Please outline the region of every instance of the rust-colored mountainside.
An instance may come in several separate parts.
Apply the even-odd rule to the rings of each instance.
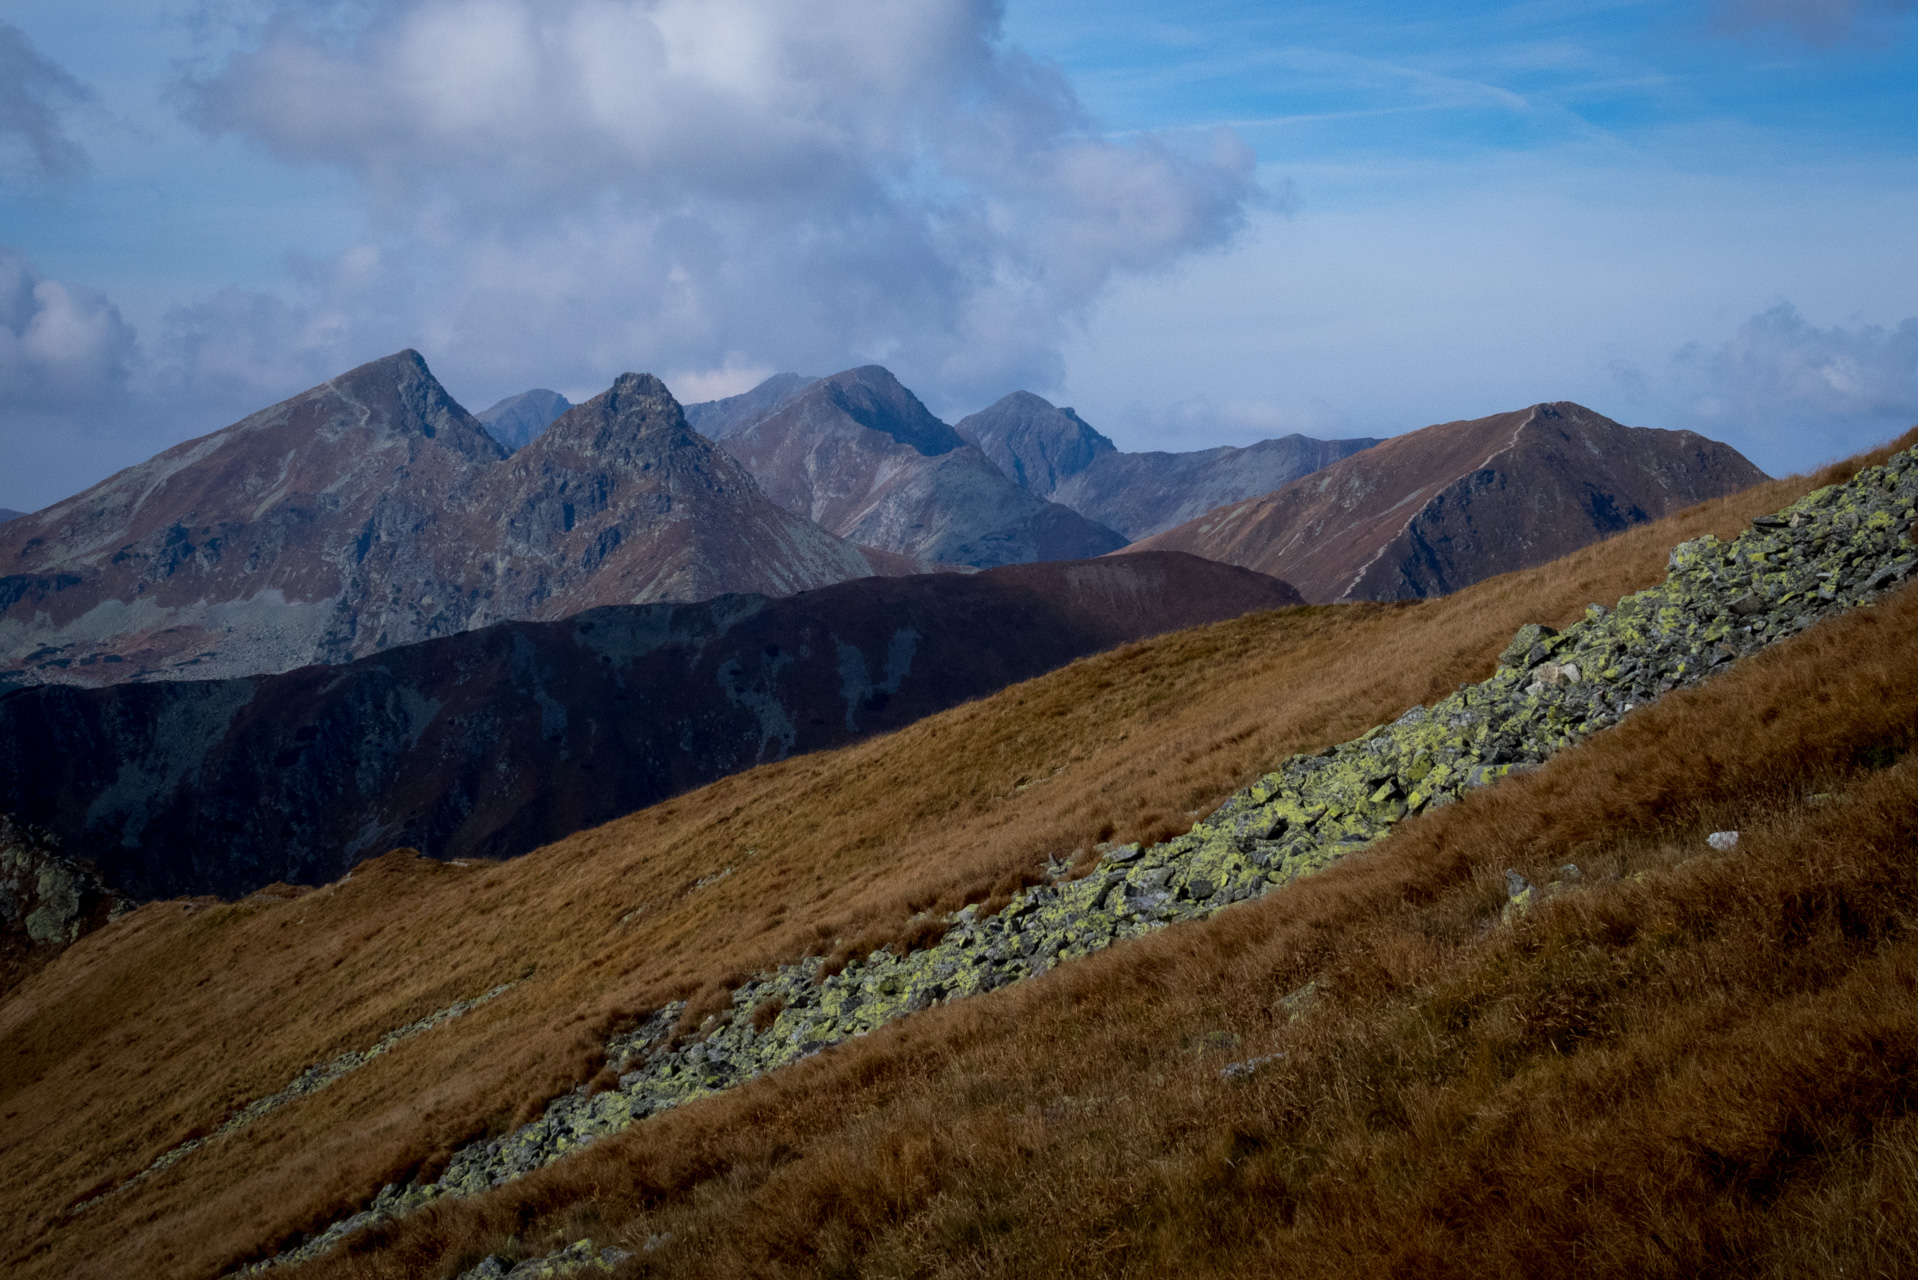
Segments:
[[[1582,406],[1563,402],[1413,431],[1347,457],[1263,497],[1223,507],[1127,548],[1181,550],[1280,576],[1316,602],[1412,599],[1444,594],[1500,573],[1543,564],[1582,546],[1695,503],[1743,490],[1765,476],[1733,448],[1690,432],[1625,427]]]
[[[1881,1271],[1913,1250],[1910,1018],[1918,974],[1901,921],[1918,905],[1918,777],[1900,757],[1918,713],[1918,603],[1909,591],[1830,622],[1653,705],[1533,773],[1477,791],[1294,888],[1069,964],[1047,977],[920,1014],[721,1096],[682,1106],[528,1178],[399,1220],[289,1275],[453,1277],[494,1252],[523,1257],[589,1236],[630,1249],[620,1275],[1508,1274],[1697,1275]],[[272,1253],[364,1204],[385,1184],[433,1175],[458,1144],[506,1131],[597,1072],[607,1031],[680,998],[695,1022],[754,970],[809,954],[845,959],[966,902],[991,910],[1051,858],[1174,832],[1287,755],[1339,743],[1488,674],[1521,623],[1561,625],[1664,577],[1672,545],[1710,532],[1727,538],[1840,472],[1763,484],[1435,601],[1284,609],[1131,644],[861,743],[753,769],[503,864],[448,865],[396,851],[321,891],[269,890],[240,903],[154,902],[84,938],[0,1001],[0,1254],[15,1275],[207,1276]],[[506,990],[90,1206],[76,1209],[295,1077],[505,983]],[[1587,869],[1592,886],[1503,926],[1509,866],[1542,884],[1570,861]],[[1706,850],[1705,832],[1743,827],[1745,861]]]
[[[347,660],[385,648],[514,618],[556,618],[604,604],[703,599],[731,591],[785,594],[871,574],[874,568],[861,551],[767,500],[743,468],[688,427],[665,387],[649,375],[624,375],[611,390],[569,411],[511,458],[440,386],[416,352],[406,351],[366,365],[220,431],[175,447],[58,504],[0,527],[0,682],[106,684],[134,678],[235,676]]]
[[[49,685],[0,696],[0,811],[46,828],[126,895],[243,894],[277,881],[317,884],[340,877],[362,859],[405,844],[439,858],[510,857],[730,773],[884,732],[1126,641],[1303,602],[1288,585],[1260,574],[1175,552],[1135,557],[1013,566],[977,573],[863,579],[782,598],[731,595],[696,604],[602,607],[551,623],[511,622],[387,650],[347,665],[217,681],[162,681],[89,689]]]
[[[806,383],[788,374],[769,380],[751,393],[706,407],[699,417],[774,501],[853,542],[921,560],[974,567],[1098,556],[1126,544],[1124,537],[1073,510],[1024,491],[979,450],[934,415],[886,369],[870,365]]]

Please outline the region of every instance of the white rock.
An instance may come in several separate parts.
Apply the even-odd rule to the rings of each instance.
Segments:
[[[1708,835],[1707,842],[1710,847],[1719,851],[1729,851],[1737,847],[1739,840],[1739,832],[1735,830],[1714,832]]]

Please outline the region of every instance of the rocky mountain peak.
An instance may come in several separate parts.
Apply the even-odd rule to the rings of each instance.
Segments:
[[[627,372],[619,376],[608,390],[564,412],[539,438],[521,452],[521,456],[550,455],[568,451],[605,462],[623,463],[681,442],[661,438],[677,432],[689,439],[693,435],[680,406],[656,375]]]
[[[949,425],[933,415],[891,372],[880,366],[864,366],[824,378],[799,398],[803,401],[816,395],[828,399],[834,407],[861,426],[882,433],[928,457],[936,457],[963,446],[967,441]]]
[[[332,415],[326,425],[338,434],[360,425],[379,435],[418,436],[432,439],[476,462],[498,461],[509,451],[485,431],[484,427],[448,393],[431,372],[420,353],[410,348],[357,367],[306,394],[321,399],[328,390],[362,409],[357,425],[350,415]]]
[[[540,436],[552,422],[573,406],[565,397],[549,389],[535,388],[503,399],[475,416],[491,436],[510,451],[522,448]]]
[[[1086,470],[1102,455],[1117,452],[1114,443],[1086,423],[1070,407],[1059,407],[1030,392],[1016,391],[956,424],[957,434],[981,449],[1006,476],[1031,492],[1048,497],[1063,480]]]
[[[767,500],[742,467],[695,433],[660,379],[631,372],[512,455],[446,393],[414,351],[369,363],[206,437],[184,443],[50,509],[0,526],[0,683],[110,683],[158,677],[233,676],[332,662],[509,618],[558,617],[602,604],[701,599],[738,590],[785,594],[871,574],[862,552]]]
[[[716,400],[685,405],[684,410],[688,423],[708,439],[718,441],[735,431],[752,425],[780,409],[817,381],[816,377],[789,372],[773,374],[746,392]]]

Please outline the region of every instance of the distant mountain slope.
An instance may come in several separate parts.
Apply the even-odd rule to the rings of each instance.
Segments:
[[[649,375],[623,375],[611,390],[568,412],[511,458],[440,386],[415,352],[375,361],[216,433],[175,447],[51,508],[0,526],[0,681],[106,683],[136,677],[231,676],[348,660],[383,648],[516,617],[554,618],[602,604],[701,599],[732,591],[786,594],[872,573],[860,551],[767,500],[739,464],[689,428],[663,384]]]
[[[475,416],[490,435],[510,452],[523,447],[539,436],[555,420],[573,406],[563,395],[546,389],[533,389],[504,399]]]
[[[1075,413],[1022,390],[958,422],[955,430],[979,447],[1006,474],[1033,493],[1069,507],[1133,539],[1149,537],[1220,506],[1269,493],[1296,479],[1379,442],[1373,438],[1320,440],[1293,434],[1243,447],[1224,446],[1192,452],[1122,452]]]
[[[775,502],[856,543],[923,559],[978,567],[1099,555],[1125,544],[1122,536],[1068,509],[1025,492],[881,367],[867,366],[808,383],[781,401],[771,413],[750,422],[727,416],[721,445],[748,468]]]
[[[1582,406],[1561,401],[1476,420],[1447,423],[1402,435],[1305,477],[1266,497],[1221,508],[1129,548],[1182,550],[1284,577],[1314,601],[1409,599],[1444,594],[1496,574],[1542,564],[1592,542],[1706,499],[1734,493],[1767,478],[1736,450],[1693,433],[1625,427]]]
[[[688,424],[708,438],[717,441],[743,426],[747,426],[775,412],[819,379],[794,373],[780,373],[771,376],[746,392],[717,400],[685,405]]]
[[[11,520],[24,516],[28,513],[8,508],[0,508],[0,523],[4,523]]]
[[[1056,491],[1063,481],[1086,470],[1100,459],[1118,452],[1113,442],[1081,419],[1073,409],[1058,407],[1031,392],[1015,391],[987,408],[961,419],[954,428],[961,436],[981,449],[1004,474],[1030,492],[1046,496]]]
[[[276,880],[321,883],[398,844],[440,856],[510,856],[752,765],[886,731],[1125,641],[1301,602],[1291,587],[1262,575],[1171,552],[1163,554],[846,583],[777,600],[733,595],[697,604],[602,608],[555,623],[510,623],[387,651],[345,666],[213,682],[168,681],[91,690],[52,685],[0,697],[0,809],[49,827],[116,885],[144,896],[184,893],[242,894]]]

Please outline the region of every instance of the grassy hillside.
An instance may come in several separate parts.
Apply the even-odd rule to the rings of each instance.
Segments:
[[[1841,826],[1897,809],[1894,727],[1918,722],[1894,658],[1910,650],[1903,601],[1807,635],[1568,754],[1537,775],[1412,822],[1376,853],[1260,903],[1087,960],[1031,985],[935,1011],[722,1098],[692,1105],[479,1202],[438,1206],[386,1232],[372,1254],[320,1262],[314,1273],[444,1275],[460,1253],[502,1237],[673,1231],[675,1241],[638,1261],[681,1273],[1035,1271],[1231,1269],[1260,1249],[1324,1270],[1402,1260],[1413,1269],[1523,1269],[1510,1240],[1565,1252],[1602,1245],[1525,1214],[1586,1195],[1549,1178],[1562,1133],[1637,1134],[1642,1155],[1687,1114],[1658,1091],[1708,1062],[1699,1041],[1761,1079],[1774,1016],[1831,1017],[1845,981],[1884,1005],[1900,988],[1858,967],[1891,960],[1896,931],[1861,905],[1802,908],[1808,939],[1840,920],[1826,987],[1808,986],[1790,947],[1759,944],[1776,891],[1723,892],[1793,830],[1828,830],[1886,911],[1900,901],[1895,875],[1855,849],[1899,847],[1876,828]],[[607,1030],[676,997],[705,1007],[747,971],[798,955],[858,949],[901,934],[916,912],[1002,894],[1046,857],[1173,831],[1284,755],[1341,740],[1486,673],[1523,622],[1561,623],[1660,578],[1672,543],[1707,531],[1726,536],[1828,477],[1779,481],[1433,603],[1277,612],[1125,647],[865,744],[750,772],[503,865],[443,866],[396,853],[317,893],[265,892],[239,905],[155,903],[83,941],[0,1003],[0,1239],[18,1274],[208,1274],[328,1221],[476,1134],[503,1129],[593,1070]],[[505,994],[77,1215],[64,1212],[313,1064],[507,981]],[[1591,1165],[1592,1188],[1635,1167],[1640,1211],[1678,1205],[1658,1267],[1698,1270],[1700,1219],[1641,1164]],[[1535,871],[1578,861],[1588,886],[1500,929],[1504,865]],[[1850,1151],[1853,1191],[1888,1176],[1874,1127]],[[1731,860],[1697,853],[1710,822],[1757,831]],[[1613,1206],[1616,1265],[1658,1270],[1625,1244],[1648,1228]],[[1270,1051],[1288,1058],[1228,1084],[1218,1066]],[[1851,803],[1801,807],[1806,788],[1847,790]],[[1759,1145],[1772,1120],[1747,1108],[1733,1112]],[[1801,892],[1832,878],[1793,853]],[[1315,978],[1317,998],[1273,1004]]]

